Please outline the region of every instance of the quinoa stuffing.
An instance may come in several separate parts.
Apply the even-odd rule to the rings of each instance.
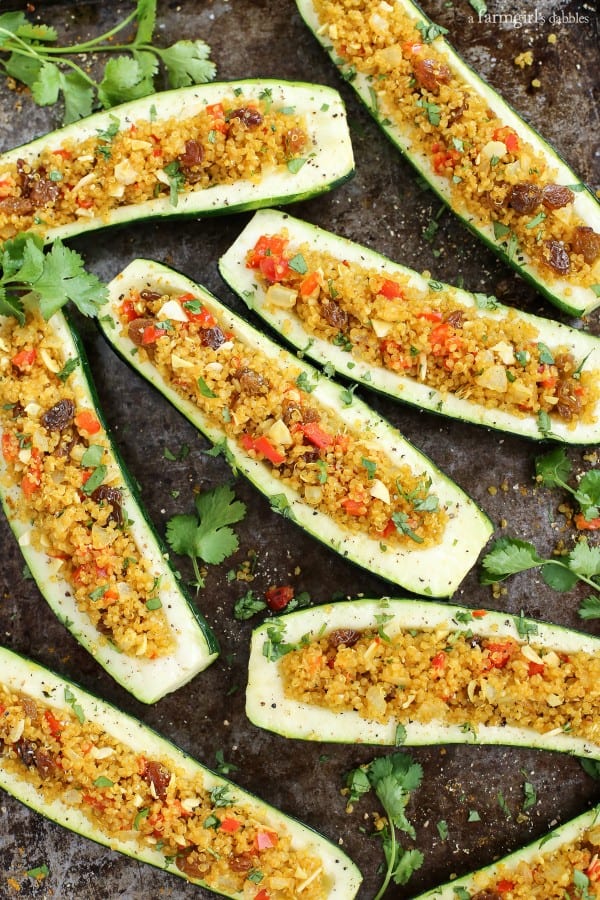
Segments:
[[[323,900],[329,893],[321,859],[307,849],[295,848],[285,827],[276,828],[237,798],[234,784],[207,784],[201,773],[192,773],[168,756],[150,758],[87,718],[67,685],[64,689],[65,701],[72,709],[53,706],[1,685],[0,690],[0,742],[3,770],[18,780],[30,783],[46,804],[57,800],[79,811],[104,838],[136,842],[139,848],[156,850],[187,879],[203,881],[210,889],[247,900]]]
[[[111,212],[122,206],[134,205],[165,196],[176,207],[180,193],[199,191],[241,180],[259,183],[266,172],[286,165],[293,171],[300,166],[311,151],[311,142],[304,119],[291,108],[273,105],[268,88],[255,98],[231,96],[207,106],[189,118],[149,119],[122,122],[114,115],[107,129],[78,142],[69,138],[59,147],[42,149],[34,160],[17,159],[15,163],[0,163],[0,243],[23,231],[55,228],[73,221],[98,218],[108,219]]]
[[[55,579],[65,582],[77,605],[98,630],[100,640],[110,640],[122,653],[152,659],[171,653],[175,643],[160,600],[160,577],[155,574],[131,535],[124,502],[124,488],[106,434],[93,409],[82,399],[72,376],[80,360],[66,359],[59,335],[38,312],[28,311],[23,325],[11,317],[0,317],[0,427],[3,468],[0,482],[12,515],[28,526],[19,540],[21,546],[29,545],[51,558]]]
[[[480,726],[510,726],[530,729],[543,734],[556,730],[600,744],[600,725],[597,714],[600,692],[600,655],[580,651],[567,654],[527,643],[520,643],[511,637],[480,637],[470,630],[460,631],[438,628],[406,630],[391,635],[375,630],[336,629],[314,641],[304,642],[282,657],[279,663],[286,696],[298,701],[323,707],[335,712],[355,710],[362,717],[385,723],[391,720],[401,723],[434,721],[447,725],[467,725],[475,730]]]
[[[490,109],[487,97],[481,95],[448,65],[447,58],[434,47],[426,24],[406,14],[401,4],[367,0],[314,0],[321,25],[320,34],[327,36],[347,76],[366,76],[380,118],[398,126],[414,154],[428,159],[433,172],[447,182],[453,209],[478,226],[492,226],[495,239],[504,245],[509,258],[523,253],[546,279],[563,278],[578,286],[589,287],[600,282],[600,235],[579,218],[574,208],[574,187],[556,183],[557,172],[550,167],[547,160]]]
[[[497,867],[497,872],[492,881],[482,875],[475,875],[476,893],[469,894],[470,900],[562,900],[573,897],[580,897],[595,900],[600,897],[600,826],[594,825],[568,843],[563,844],[553,851],[546,851],[542,848],[532,860],[521,860],[512,865],[500,862]]]
[[[428,477],[405,466],[394,465],[367,433],[352,428],[340,415],[313,397],[314,384],[302,368],[281,358],[275,359],[245,342],[220,323],[216,315],[192,294],[174,295],[149,290],[133,291],[121,298],[119,310],[123,331],[135,345],[142,359],[148,358],[169,386],[197,406],[208,421],[252,458],[262,461],[274,477],[294,490],[305,503],[334,519],[345,530],[364,533],[391,544],[422,548],[438,544],[442,538],[448,514],[431,491]]]
[[[431,282],[428,291],[415,286],[409,275],[398,271],[392,276],[290,239],[285,228],[280,233],[261,236],[245,260],[265,290],[265,305],[292,311],[308,334],[343,348],[360,361],[390,370],[429,386],[444,395],[449,394],[517,416],[548,414],[574,427],[579,423],[593,423],[600,395],[600,371],[587,371],[565,346],[546,347],[533,323],[524,321],[517,311],[509,308],[505,317],[495,317],[486,311],[487,297],[481,308],[462,304],[440,282]]]

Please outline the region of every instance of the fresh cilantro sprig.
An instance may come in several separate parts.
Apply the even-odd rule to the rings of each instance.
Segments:
[[[395,884],[403,885],[407,883],[413,873],[420,868],[424,860],[423,854],[417,850],[406,850],[397,842],[396,829],[404,832],[414,839],[416,831],[406,816],[406,809],[412,792],[419,787],[423,774],[422,767],[407,754],[402,752],[395,752],[388,756],[377,758],[367,765],[351,771],[347,777],[348,803],[353,804],[373,788],[384,809],[387,821],[383,828],[376,833],[382,838],[386,867],[384,880],[374,900],[381,900],[392,879]]]
[[[496,541],[482,562],[483,570],[482,583],[489,584],[499,582],[512,575],[532,569],[539,568],[543,579],[553,589],[563,592],[572,589],[579,580],[596,590],[600,590],[600,547],[591,547],[585,539],[578,542],[570,553],[566,557],[547,559],[541,557],[532,543],[515,538],[503,537]],[[594,595],[584,600],[579,609],[579,614],[582,619],[600,618],[600,596]]]
[[[235,499],[235,494],[229,485],[223,485],[198,494],[195,499],[195,513],[175,515],[167,522],[166,537],[170,547],[177,554],[190,556],[195,576],[194,586],[198,589],[204,587],[204,580],[200,572],[199,559],[208,564],[217,565],[236,551],[239,545],[238,538],[230,526],[242,520],[246,513],[246,505],[241,501]]]
[[[99,307],[107,301],[107,289],[96,276],[85,271],[84,262],[78,253],[64,246],[60,240],[54,242],[49,252],[44,253],[42,240],[37,236],[25,232],[4,243],[0,251],[0,314],[16,317],[21,325],[26,320],[23,298],[27,297],[38,302],[43,317],[47,320],[70,299],[85,316],[96,316]]]
[[[216,70],[214,63],[209,60],[210,48],[203,40],[181,40],[166,48],[157,47],[153,43],[156,20],[156,0],[137,0],[133,11],[107,32],[83,42],[66,45],[58,44],[58,32],[51,26],[31,23],[22,11],[7,12],[0,16],[0,70],[30,88],[33,99],[40,106],[54,105],[62,97],[64,105],[64,122],[68,123],[90,114],[98,101],[104,108],[149,95],[155,91],[155,77],[162,68],[169,86],[173,88],[208,82],[214,78]],[[89,53],[127,53],[109,59],[98,82],[75,60]],[[122,43],[115,41],[115,37],[130,26],[135,26],[135,37]]]
[[[567,481],[572,472],[572,466],[563,447],[557,447],[548,453],[535,459],[536,480],[544,486],[550,488],[559,487],[571,494],[579,505],[585,521],[589,522],[596,518],[600,517],[600,470],[596,469],[588,471],[579,482],[577,488],[572,488]]]

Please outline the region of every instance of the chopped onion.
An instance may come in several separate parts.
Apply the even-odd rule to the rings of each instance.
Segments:
[[[171,299],[166,302],[163,305],[160,309],[158,314],[159,318],[169,319],[180,322],[188,322],[188,317],[182,305],[176,299]]]
[[[294,307],[298,296],[297,291],[279,284],[271,284],[266,293],[266,303],[280,308],[290,309]]]
[[[375,498],[380,500],[387,505],[390,505],[391,500],[389,491],[386,485],[379,479],[375,478],[371,483],[370,495]]]

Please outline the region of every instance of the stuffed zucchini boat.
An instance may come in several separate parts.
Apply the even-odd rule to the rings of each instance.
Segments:
[[[0,499],[30,571],[47,602],[71,633],[117,681],[143,702],[151,703],[187,682],[217,657],[217,639],[187,596],[168,561],[168,557],[138,499],[135,488],[109,436],[93,388],[83,347],[65,316],[58,311],[46,322],[33,304],[26,309],[22,324],[14,317],[0,317]]]
[[[507,896],[512,900],[548,900],[552,898],[580,897],[596,900],[600,895],[600,808],[596,807],[556,828],[542,838],[482,869],[419,895],[413,900],[501,900]]]
[[[261,900],[302,896],[308,900],[347,900],[355,896],[362,878],[357,868],[333,843],[209,770],[142,723],[41,666],[3,648],[0,652],[0,734],[3,752],[0,761],[0,785],[32,809],[63,826],[108,847],[165,870],[228,897]]]
[[[353,156],[343,103],[337,91],[321,85],[248,80],[187,87],[146,97],[94,115],[0,155],[0,243],[25,230],[39,234],[47,241],[147,217],[200,216],[232,212],[312,197],[346,180],[353,173]]]
[[[597,443],[600,439],[600,339],[565,325],[501,305],[493,297],[471,293],[425,277],[351,241],[274,210],[259,210],[219,262],[221,274],[230,287],[287,340],[309,357],[368,387],[434,412],[537,439],[549,437],[571,443]]]
[[[592,193],[547,143],[521,117],[463,61],[419,7],[408,0],[360,0],[296,0],[300,13],[386,134],[470,230],[485,241],[499,255],[559,307],[575,315],[586,315],[600,303],[600,206]]]
[[[348,391],[325,378],[310,366],[263,336],[204,289],[166,267],[148,260],[136,260],[109,284],[108,311],[115,323],[103,316],[99,323],[113,346],[227,456],[230,462],[269,498],[274,509],[286,515],[344,557],[411,591],[445,597],[453,592],[475,562],[492,529],[489,521],[471,500],[389,424]]]
[[[316,607],[269,620],[253,631],[246,702],[247,715],[254,724],[291,738],[350,743],[423,745],[452,743],[516,745],[564,752],[590,758],[600,758],[600,727],[597,716],[599,697],[600,639],[568,629],[502,613],[406,599],[353,600]]]

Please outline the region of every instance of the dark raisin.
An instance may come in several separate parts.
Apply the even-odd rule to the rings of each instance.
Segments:
[[[39,748],[35,752],[35,765],[40,776],[45,779],[56,774],[58,768],[57,764],[52,756]]]
[[[124,524],[124,517],[122,507],[122,493],[120,489],[108,485],[102,484],[92,492],[91,499],[98,504],[106,503],[110,504],[112,508],[110,513],[107,518],[107,522],[114,522],[120,529]]]
[[[8,215],[25,216],[32,215],[35,211],[35,207],[33,203],[30,199],[23,197],[7,197],[0,200],[0,212]]]
[[[239,381],[243,392],[251,396],[258,396],[267,394],[271,386],[269,381],[262,375],[249,367],[242,367],[237,370],[235,374]]]
[[[585,262],[592,265],[600,254],[600,233],[595,232],[590,226],[579,226],[575,228],[572,243],[572,248],[575,253],[583,255]]]
[[[449,324],[454,328],[458,329],[463,327],[464,321],[464,312],[461,310],[455,310],[447,316],[445,321]]]
[[[143,780],[148,783],[156,796],[159,800],[164,801],[167,796],[167,789],[171,779],[171,773],[164,765],[159,762],[153,761],[147,761],[142,776]]]
[[[520,214],[529,214],[534,212],[538,207],[541,201],[542,195],[541,189],[536,184],[530,183],[518,183],[510,188],[507,197],[507,204]]]
[[[553,269],[560,274],[565,274],[569,272],[570,266],[570,260],[569,255],[565,247],[563,242],[552,239],[544,243],[543,256],[548,265]]]
[[[189,878],[202,879],[210,867],[210,863],[207,858],[206,854],[200,854],[195,850],[189,850],[191,851],[179,853],[176,858],[176,867]]]
[[[21,698],[21,704],[23,708],[25,715],[29,718],[32,723],[36,722],[38,718],[38,711],[37,706],[34,700],[29,697],[25,696]]]
[[[212,349],[218,349],[222,344],[226,342],[226,337],[222,330],[218,325],[211,328],[202,329],[201,334],[201,342],[203,346],[209,347]]]
[[[25,412],[23,405],[18,401],[12,406],[12,418],[15,419],[21,417]]]
[[[21,737],[14,745],[14,748],[18,756],[25,766],[30,767],[35,766],[37,744],[34,742]]]
[[[47,429],[52,431],[62,431],[73,422],[75,411],[75,406],[72,400],[68,399],[61,399],[43,414],[40,419],[41,424]]]
[[[155,324],[155,320],[151,318],[138,318],[131,321],[128,326],[128,338],[137,346],[143,346],[143,336],[146,328],[153,326]]]
[[[302,419],[302,409],[300,404],[287,398],[282,401],[282,418],[286,425],[289,425],[293,422],[300,422]]]
[[[228,862],[231,870],[238,873],[244,873],[250,870],[254,864],[254,857],[248,852],[242,852],[242,853],[229,857]]]
[[[346,328],[348,323],[348,314],[341,306],[334,301],[330,301],[327,303],[323,304],[322,310],[323,316],[328,323],[333,327],[339,330]]]
[[[448,84],[451,78],[451,72],[448,66],[431,58],[417,58],[413,66],[414,74],[419,86],[434,93],[438,93],[440,84]]]
[[[572,190],[566,186],[554,184],[547,184],[542,190],[542,202],[545,207],[552,210],[561,208],[566,206],[574,201],[574,194]]]
[[[199,165],[202,163],[204,156],[204,150],[202,144],[198,141],[194,139],[186,140],[184,153],[179,156],[179,162],[183,167],[188,168]]]
[[[231,112],[228,117],[229,121],[233,119],[238,119],[246,128],[254,128],[262,124],[264,118],[258,109],[251,107],[242,107]]]
[[[140,298],[147,302],[151,302],[160,300],[163,295],[157,292],[152,291],[148,290],[142,290],[140,293]]]
[[[319,422],[321,418],[319,411],[308,406],[303,412],[302,420],[304,424],[312,422]]]
[[[330,646],[336,648],[342,645],[350,647],[357,643],[361,636],[361,633],[353,629],[345,628],[347,629],[337,629],[330,633],[328,637],[328,642]]]
[[[60,195],[61,191],[59,184],[43,176],[39,175],[32,179],[29,190],[29,198],[37,208],[56,201]]]

